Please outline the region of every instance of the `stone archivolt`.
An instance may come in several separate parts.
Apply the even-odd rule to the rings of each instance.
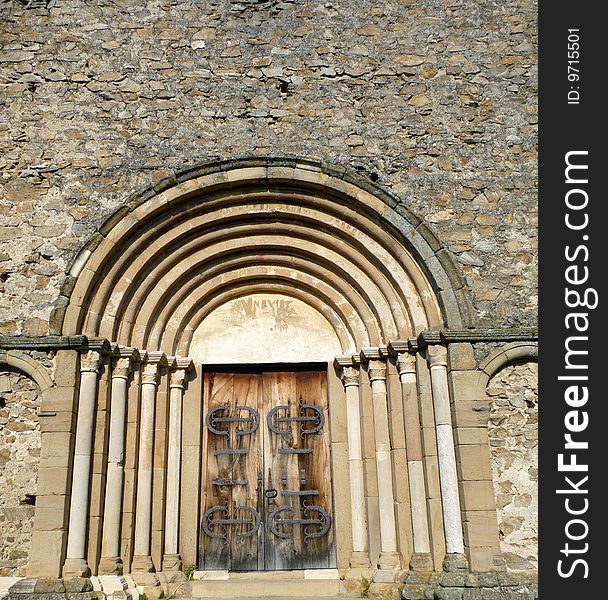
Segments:
[[[103,337],[123,345],[162,351],[168,354],[187,355],[193,332],[209,313],[227,301],[253,293],[275,291],[306,301],[328,319],[341,341],[345,353],[407,337],[463,319],[457,311],[442,311],[439,294],[448,278],[433,249],[407,220],[392,210],[374,194],[301,164],[293,168],[261,166],[195,177],[157,195],[117,221],[100,228],[104,237],[92,253],[88,250],[75,261],[70,274],[78,277],[62,325],[62,334],[82,333],[89,336]],[[441,280],[429,281],[423,267]]]

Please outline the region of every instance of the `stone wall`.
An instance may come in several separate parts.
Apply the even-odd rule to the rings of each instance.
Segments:
[[[487,390],[492,403],[490,413],[489,428],[494,484],[497,506],[501,549],[509,570],[537,569],[538,523],[538,445],[537,441],[538,415],[537,363],[530,362],[525,364],[510,365],[498,372],[490,381]]]
[[[32,531],[38,467],[40,452],[40,430],[37,412],[40,407],[41,397],[39,387],[28,377],[16,372],[3,370],[0,374],[0,568],[0,576],[16,576],[24,574],[23,570],[28,560]]]
[[[536,213],[536,3],[532,0],[389,0],[380,3],[369,0],[208,0],[137,0],[111,1],[57,0],[31,3],[0,1],[0,84],[2,88],[0,122],[0,287],[0,334],[45,334],[48,317],[70,260],[99,224],[133,192],[196,162],[246,155],[283,155],[315,157],[359,171],[394,193],[417,214],[428,221],[459,263],[470,287],[481,325],[533,325],[536,321],[535,223]]]

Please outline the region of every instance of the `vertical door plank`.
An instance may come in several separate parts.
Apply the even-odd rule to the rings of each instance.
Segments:
[[[328,403],[326,384],[326,374],[322,372],[299,372],[297,376],[297,394],[302,403],[315,405],[323,412],[323,427],[316,433],[301,435],[300,445],[304,448],[310,449],[312,453],[299,455],[299,472],[305,473],[305,482],[300,484],[300,490],[317,490],[319,495],[302,497],[301,519],[319,519],[321,515],[315,510],[304,511],[304,500],[308,506],[312,505],[321,507],[331,518],[333,514],[332,500]],[[300,568],[327,568],[335,566],[334,535],[333,518],[329,531],[320,537],[302,537]],[[310,535],[320,531],[320,525],[300,527],[303,534],[307,530]],[[305,422],[304,429],[312,429],[315,423]],[[314,411],[307,409],[303,411],[307,415],[315,415]]]
[[[258,569],[258,545],[261,526],[258,502],[258,472],[262,471],[261,440],[260,430],[261,426],[259,400],[259,384],[261,377],[256,374],[235,374],[233,380],[233,403],[231,415],[249,420],[235,424],[231,439],[233,448],[239,450],[247,450],[246,454],[226,455],[228,466],[226,472],[233,481],[246,481],[244,485],[239,484],[232,486],[232,518],[249,521],[242,524],[234,525],[229,528],[229,543],[231,551],[231,570],[236,571],[249,571]],[[240,506],[250,507],[256,511],[256,516],[244,509],[237,509]],[[247,406],[256,411],[255,416],[251,411],[236,408]],[[257,425],[252,433],[246,433],[254,428],[254,417],[257,417]],[[252,526],[257,516],[257,530]]]
[[[230,515],[230,506],[232,499],[230,489],[213,485],[212,480],[229,477],[230,464],[222,457],[215,457],[214,451],[229,448],[230,441],[228,436],[213,434],[205,424],[207,444],[206,463],[207,476],[205,480],[205,497],[203,513],[215,506],[228,505],[228,515]],[[233,375],[228,373],[205,373],[204,403],[206,416],[215,408],[222,406],[233,406]],[[217,538],[208,536],[201,527],[201,546],[203,553],[202,570],[222,570],[231,568],[229,539]],[[216,526],[211,530],[215,533],[222,533],[229,536],[229,527],[223,527]],[[212,516],[217,519],[225,518],[225,513],[219,510]],[[228,428],[224,424],[223,429]]]
[[[275,498],[265,500],[267,514],[266,518],[267,522],[265,544],[266,570],[287,570],[297,568],[297,541],[291,537],[292,527],[277,525],[277,531],[288,536],[284,538],[273,534],[270,528],[278,522],[272,515],[278,510],[282,510],[275,516],[287,518],[298,518],[298,513],[290,514],[288,510],[283,511],[281,507],[293,507],[293,500],[280,493],[287,487],[282,483],[283,476],[287,476],[288,486],[293,485],[294,471],[297,467],[297,459],[292,455],[279,452],[280,449],[294,447],[297,442],[293,423],[278,422],[279,418],[289,416],[289,410],[284,408],[277,411],[272,415],[272,409],[279,406],[290,406],[292,411],[296,399],[295,378],[293,373],[272,372],[263,374],[263,383],[264,409],[266,421],[270,413],[273,425],[286,433],[277,435],[265,422],[264,458],[266,481],[266,491],[271,493],[274,488],[277,494]]]

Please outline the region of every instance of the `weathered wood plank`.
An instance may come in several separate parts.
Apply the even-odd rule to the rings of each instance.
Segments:
[[[260,428],[259,385],[261,377],[255,374],[235,374],[233,381],[233,406],[230,414],[236,417],[249,419],[247,421],[234,423],[231,433],[230,444],[232,450],[244,450],[248,452],[215,457],[224,459],[230,465],[226,470],[233,481],[245,481],[247,484],[231,486],[233,508],[232,517],[250,522],[229,527],[229,543],[231,551],[231,571],[249,571],[258,569],[258,549],[261,524],[253,535],[248,535],[252,529],[250,523],[255,521],[255,516],[245,510],[238,510],[239,506],[251,507],[259,514],[257,482],[259,473],[262,468],[262,456],[260,440]],[[256,411],[255,413],[235,407],[246,406]]]
[[[221,435],[211,432],[206,424],[205,433],[207,442],[206,465],[207,475],[205,483],[205,494],[203,516],[210,508],[225,506],[228,510],[224,511],[219,508],[213,513],[212,518],[217,519],[227,518],[232,499],[229,490],[213,485],[212,480],[228,477],[227,464],[221,460],[217,460],[214,451],[228,448],[227,436]],[[233,374],[223,373],[206,373],[204,387],[204,398],[205,414],[209,415],[213,409],[232,404],[233,398]],[[230,547],[227,539],[211,537],[201,530],[201,547],[203,551],[202,569],[206,570],[223,569],[230,569]],[[212,532],[227,535],[229,527],[214,526]]]

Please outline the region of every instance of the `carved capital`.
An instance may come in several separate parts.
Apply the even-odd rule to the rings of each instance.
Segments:
[[[112,361],[113,370],[112,371],[112,378],[128,379],[131,371],[131,358],[117,358]]]
[[[141,375],[141,384],[151,384],[156,386],[159,384],[160,376],[160,369],[158,363],[145,363],[143,367]]]
[[[396,355],[396,364],[399,375],[402,376],[408,373],[416,373],[416,359],[415,355],[407,352],[398,352]]]
[[[386,380],[387,372],[387,367],[385,361],[381,360],[377,360],[369,360],[368,367],[368,371],[370,382],[378,380]]]
[[[429,345],[427,348],[427,358],[429,365],[431,368],[439,366],[447,367],[447,349],[445,346],[437,345]]]
[[[343,366],[341,376],[342,382],[345,388],[351,386],[359,386],[359,369],[355,367],[351,366]]]
[[[80,359],[80,369],[81,373],[88,372],[93,372],[98,373],[99,368],[101,363],[101,353],[96,351],[88,351],[81,354]]]
[[[170,388],[175,388],[184,389],[184,387],[186,376],[186,369],[178,369],[171,372],[170,375]]]

